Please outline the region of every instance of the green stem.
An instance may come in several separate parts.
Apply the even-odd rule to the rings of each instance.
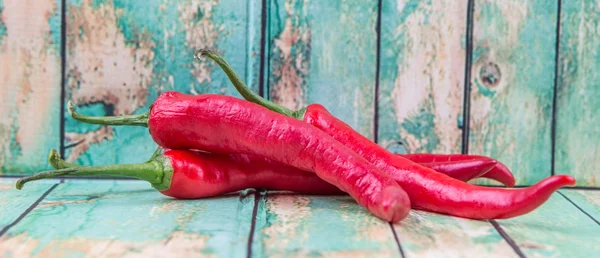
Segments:
[[[136,164],[123,164],[100,166],[81,166],[69,163],[61,159],[56,150],[52,150],[49,155],[49,162],[55,168],[59,168],[58,170],[46,171],[30,176],[19,179],[16,184],[16,189],[22,189],[25,183],[42,179],[70,176],[85,177],[124,177],[140,179],[151,183],[153,187],[160,191],[165,190],[169,188],[173,172],[169,162],[164,156],[158,155],[149,161],[144,163]]]
[[[60,154],[54,149],[52,149],[49,154],[48,161],[51,166],[56,169],[73,168],[77,167],[81,167],[82,166],[70,163],[69,163],[64,160],[60,158]]]
[[[148,121],[149,113],[146,113],[138,115],[111,116],[100,117],[90,116],[83,115],[76,112],[72,103],[69,100],[68,105],[68,111],[71,116],[76,120],[82,122],[93,124],[108,125],[114,125],[118,126],[125,125],[135,126],[139,126],[148,127]]]
[[[288,116],[293,117],[298,119],[302,119],[305,113],[305,109],[294,111],[283,106],[277,104],[264,98],[257,94],[245,84],[233,70],[231,66],[225,61],[223,57],[213,51],[204,49],[198,49],[194,54],[195,59],[199,59],[203,56],[207,56],[218,64],[227,75],[230,80],[239,93],[247,100],[265,107],[272,111]]]

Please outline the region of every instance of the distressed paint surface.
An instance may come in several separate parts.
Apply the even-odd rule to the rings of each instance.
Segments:
[[[58,147],[60,140],[60,80],[61,76],[60,63],[60,1],[56,0],[28,1],[18,0],[0,0],[0,174],[29,174],[49,167],[46,163],[46,154],[49,149]]]
[[[480,257],[518,257],[514,251],[490,223],[485,221],[472,220],[413,210],[406,219],[394,225],[405,254],[407,257],[471,257],[475,254]]]
[[[175,200],[164,196],[151,188],[148,183],[130,180],[126,181],[98,180],[92,182],[85,180],[72,180],[61,184],[53,191],[27,216],[0,239],[0,254],[5,257],[70,257],[74,256],[107,257],[191,256],[222,257],[245,257],[249,225],[251,221],[252,209],[254,203],[252,195],[243,195],[231,194],[218,197],[198,200]],[[38,183],[31,183],[21,191],[31,191]]]
[[[519,185],[530,185],[551,174],[551,127],[554,84],[557,1],[499,1],[477,0],[475,4],[474,21],[471,90],[469,153],[486,155],[499,160],[512,170]]]
[[[268,192],[264,204],[260,206],[258,213],[254,240],[255,242],[253,254],[259,257],[303,257],[307,256],[346,257],[398,257],[399,253],[393,234],[388,223],[382,221],[373,216],[360,206],[350,196],[311,196],[280,192]]]
[[[6,226],[12,223],[42,195],[55,184],[59,182],[58,180],[47,180],[42,183],[34,185],[27,191],[19,191],[15,189],[16,179],[8,178],[0,178],[0,231]]]
[[[556,20],[558,8],[556,1],[494,1],[480,0],[475,2],[473,37],[473,61],[471,83],[471,108],[469,144],[469,153],[486,155],[499,160],[512,170],[518,185],[531,185],[551,174],[551,148],[552,106],[554,90],[554,82],[556,31]],[[495,184],[490,180],[481,180],[480,182]]]
[[[466,10],[468,1],[403,1],[383,0],[381,19],[381,52],[378,132],[380,145],[388,147],[398,141],[405,141],[407,149],[412,152],[460,153],[461,129],[465,58]]]
[[[561,193],[565,195],[569,199],[586,212],[592,217],[598,221],[600,221],[600,191],[595,191],[573,190],[562,190]]]
[[[565,173],[574,176],[577,180],[578,185],[600,186],[600,129],[598,125],[600,120],[600,100],[600,43],[600,1],[587,0],[579,1],[563,1],[561,14],[560,29],[557,100],[556,115],[556,158],[555,169],[556,173]]]
[[[579,210],[562,196],[556,193],[542,206],[530,213],[519,217],[508,220],[498,220],[498,222],[505,231],[516,243],[527,256],[536,257],[592,257],[600,253],[600,246],[596,243],[600,243],[600,226]]]
[[[242,4],[235,0],[185,1],[174,3],[159,0],[147,1],[97,1],[86,0],[82,1],[68,1],[67,12],[67,50],[66,77],[67,101],[71,100],[84,113],[94,115],[120,115],[146,112],[153,101],[161,92],[172,90],[193,94],[212,93],[238,95],[223,72],[210,59],[204,59],[199,62],[193,60],[193,51],[198,48],[210,48],[222,53],[240,75],[253,85],[258,76],[258,59],[260,19],[260,8],[256,1],[247,1]],[[145,128],[94,126],[77,122],[66,115],[65,145],[69,146],[66,156],[68,160],[87,165],[140,162],[150,156],[156,146]]]
[[[322,104],[334,115],[347,123],[359,132],[369,138],[373,138],[374,112],[374,99],[376,64],[376,36],[377,0],[361,1],[320,1],[298,0],[274,0],[270,2],[268,68],[268,90],[270,98],[277,103],[296,110],[312,103]]]

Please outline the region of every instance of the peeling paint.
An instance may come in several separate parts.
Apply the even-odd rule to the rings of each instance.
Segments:
[[[398,1],[395,8],[387,2],[384,8],[393,10],[393,13],[384,12],[388,16],[383,16],[382,24],[389,33],[383,34],[382,59],[383,65],[380,100],[380,140],[384,144],[403,139],[407,144],[407,149],[412,152],[436,152],[455,153],[460,152],[461,131],[457,125],[457,121],[462,112],[464,69],[464,47],[460,44],[465,35],[465,24],[466,2],[459,4],[447,2],[412,2]],[[396,67],[397,71],[389,71],[387,67]],[[399,17],[390,17],[399,13],[403,14]],[[423,115],[431,119],[422,120]]]
[[[157,242],[136,242],[110,239],[98,240],[83,238],[74,238],[62,240],[52,240],[41,249],[39,249],[40,241],[32,238],[25,233],[18,235],[9,237],[5,236],[1,237],[0,253],[9,257],[63,257],[77,255],[83,255],[82,257],[169,257],[173,256],[178,257],[194,256],[195,257],[216,257],[218,255],[202,253],[206,247],[209,236],[205,236],[194,233],[180,232],[173,232],[168,238]]]
[[[185,39],[188,47],[195,49],[201,48],[208,49],[215,49],[217,39],[223,28],[218,29],[211,19],[214,6],[218,4],[218,1],[214,0],[206,1],[195,0],[190,2],[181,3],[178,7],[180,21],[183,25],[186,34]],[[194,60],[192,70],[190,71],[195,77],[198,84],[212,81],[210,75],[214,61],[207,59]],[[190,88],[191,91],[195,91],[193,84]]]
[[[71,5],[68,12],[67,35],[67,44],[68,54],[66,86],[69,88],[70,98],[75,105],[81,105],[100,102],[112,108],[112,113],[104,115],[121,115],[130,114],[147,103],[148,87],[151,82],[153,69],[152,65],[154,44],[147,35],[143,33],[139,34],[134,46],[128,42],[116,22],[121,12],[113,6],[113,2],[109,1],[94,6],[91,0],[86,0],[80,5]],[[82,140],[68,156],[69,161],[77,160],[80,155],[87,150],[90,145],[99,143],[112,137],[112,129],[102,128],[97,131],[79,135],[71,133],[66,133],[66,139]]]
[[[470,120],[469,153],[490,156],[502,162],[513,171],[518,184],[532,184],[550,175],[551,120],[552,112],[554,62],[555,58],[553,51],[546,51],[555,47],[555,31],[557,6],[555,2],[522,1],[518,2],[499,2],[482,0],[475,3],[474,20],[479,25],[474,27],[474,50],[478,54],[473,56]],[[488,180],[478,180],[477,183],[492,183]]]
[[[58,50],[52,41],[51,34],[56,33],[50,25],[49,20],[57,13],[57,3],[53,1],[23,1],[7,0],[3,1],[0,34],[0,114],[5,115],[0,121],[0,170],[7,170],[11,172],[24,173],[16,170],[23,170],[30,171],[40,167],[42,158],[37,157],[50,144],[55,144],[58,137],[56,125],[56,113],[58,105],[60,77],[60,60]]]
[[[285,10],[287,14],[282,32],[274,40],[274,49],[271,51],[274,57],[271,61],[272,76],[269,78],[271,86],[270,97],[275,102],[293,110],[297,110],[305,106],[305,89],[307,86],[307,77],[310,69],[309,65],[311,38],[311,33],[309,25],[305,20],[303,11],[308,3],[308,0],[287,0],[285,3]]]

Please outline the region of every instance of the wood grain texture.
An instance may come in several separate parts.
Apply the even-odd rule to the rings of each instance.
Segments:
[[[600,129],[598,125],[600,120],[600,104],[599,100],[600,94],[600,1],[587,0],[579,1],[563,1],[560,22],[560,31],[556,120],[556,151],[555,172],[569,174],[575,177],[578,185],[595,186],[600,186]]]
[[[566,196],[569,200],[573,202],[587,213],[593,218],[597,221],[600,221],[600,191],[595,191],[573,190],[561,190],[560,192]]]
[[[296,110],[312,103],[321,103],[334,115],[347,123],[359,132],[369,138],[373,138],[374,112],[374,99],[376,64],[376,36],[377,0],[361,1],[319,1],[297,0],[274,0],[270,2],[269,43],[269,83],[268,87],[270,98],[277,103]]]
[[[18,179],[6,178],[0,178],[0,230],[12,223],[49,189],[55,184],[60,182],[57,180],[51,180],[43,181],[42,183],[33,185],[26,191],[19,191],[15,189],[15,184]]]
[[[532,257],[592,257],[600,253],[600,246],[596,243],[600,243],[600,226],[574,206],[562,196],[556,193],[542,206],[530,213],[519,217],[508,220],[498,220],[498,222],[505,231],[516,243],[527,256]]]
[[[475,3],[472,66],[470,118],[469,153],[486,155],[499,160],[512,170],[519,185],[530,185],[551,174],[551,131],[554,81],[557,5],[557,1],[499,1],[477,0]]]
[[[421,211],[413,210],[406,219],[394,225],[404,252],[407,257],[471,257],[475,255],[479,257],[517,257],[515,252],[489,222],[459,218]]]
[[[389,225],[373,216],[359,205],[350,196],[310,196],[287,193],[269,192],[264,203],[258,211],[253,255],[260,257],[299,257],[314,256],[337,257],[399,257],[399,252],[394,237]]]
[[[403,248],[404,252],[407,257],[471,257],[475,255],[479,257],[516,257],[517,255],[508,244],[489,222],[466,219],[413,210],[406,219],[394,225]]]
[[[28,174],[41,170],[49,168],[45,161],[47,151],[51,148],[58,148],[60,141],[60,95],[61,91],[60,38],[61,31],[60,14],[60,1],[56,0],[27,1],[19,0],[0,0],[0,174]]]
[[[30,213],[1,239],[0,253],[8,257],[70,257],[77,256],[100,257],[163,257],[167,256],[242,257],[246,256],[246,246],[253,205],[253,195],[241,195],[233,194],[212,198],[185,201],[172,199],[161,195],[144,182],[130,180],[126,181],[98,180],[92,182],[85,180],[74,180],[65,182],[52,191],[38,207]],[[31,191],[38,183],[31,183],[21,191]]]
[[[467,1],[403,1],[383,0],[381,23],[381,49],[378,133],[380,145],[387,147],[398,141],[404,141],[409,152],[460,153],[461,129],[465,58],[466,11]]]
[[[211,93],[238,95],[223,72],[209,58],[194,62],[193,55],[196,48],[210,48],[222,53],[240,75],[253,85],[258,76],[259,55],[255,53],[259,47],[260,9],[256,1],[215,0],[205,1],[198,0],[169,3],[161,0],[145,1],[96,1],[87,0],[83,1],[68,1],[67,12],[67,56],[66,71],[67,101],[72,100],[82,113],[94,115],[120,115],[145,112],[159,93],[170,90],[194,94]],[[68,160],[87,165],[144,161],[153,151],[155,146],[145,128],[120,127],[116,128],[87,125],[75,121],[67,115],[66,122],[65,145],[69,146],[66,156]]]

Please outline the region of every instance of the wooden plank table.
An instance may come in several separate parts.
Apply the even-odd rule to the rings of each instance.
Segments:
[[[186,201],[170,199],[151,189],[147,183],[135,180],[47,180],[28,184],[22,191],[14,190],[15,178],[1,178],[0,186],[0,257],[176,257],[193,256],[226,257],[418,257],[592,257],[600,251],[600,190],[561,190],[540,208],[526,215],[509,220],[477,221],[446,216],[420,211],[412,211],[408,218],[399,223],[391,225],[373,217],[347,196],[311,196],[282,192],[270,192],[251,189],[219,197]]]

